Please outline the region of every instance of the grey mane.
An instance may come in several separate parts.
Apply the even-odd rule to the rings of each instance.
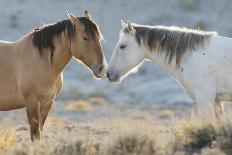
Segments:
[[[186,52],[189,51],[194,51],[203,46],[207,40],[218,33],[214,32],[205,32],[197,30],[193,30],[185,28],[181,28],[172,26],[171,27],[159,26],[146,26],[142,25],[132,24],[133,27],[135,31],[135,37],[137,42],[141,47],[141,44],[148,48],[152,51],[155,51],[164,53],[169,65],[173,60],[175,57],[176,62],[175,62],[177,66],[179,66],[181,59]],[[122,31],[125,33],[130,33],[131,29],[129,27],[125,27]]]

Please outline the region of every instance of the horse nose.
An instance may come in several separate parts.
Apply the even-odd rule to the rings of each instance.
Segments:
[[[96,77],[100,78],[104,77],[106,73],[106,69],[104,68],[106,68],[104,64],[98,64],[100,65],[95,65],[97,66],[93,69],[95,70],[93,71]]]
[[[106,74],[107,77],[109,81],[114,82],[118,81],[119,76],[116,72],[116,71],[112,69],[108,69],[107,73]]]
[[[107,77],[109,80],[110,76],[110,73],[108,71],[107,73]]]
[[[97,71],[98,69],[98,73],[99,73],[103,72],[105,67],[104,66],[102,63],[100,66],[99,64]]]

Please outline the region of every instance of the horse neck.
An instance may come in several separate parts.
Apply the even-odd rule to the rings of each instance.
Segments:
[[[55,49],[52,64],[53,68],[55,72],[55,75],[59,75],[63,70],[70,60],[71,60],[72,56],[70,49],[71,43],[69,39],[63,34],[62,33],[60,37],[56,37],[54,40]]]
[[[175,61],[173,61],[170,63],[167,62],[165,55],[155,51],[147,50],[149,49],[144,49],[146,58],[147,59],[158,65],[167,72],[173,76],[177,78],[178,78],[179,74],[179,69],[180,68],[176,67]]]

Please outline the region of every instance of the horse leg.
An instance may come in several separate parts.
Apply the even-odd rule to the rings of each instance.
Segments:
[[[42,106],[41,109],[41,115],[42,119],[41,126],[40,127],[42,128],[40,128],[42,132],[43,128],[43,127],[49,112],[54,102],[54,100],[51,101],[50,101],[45,105],[47,106]]]
[[[215,100],[214,105],[214,112],[215,116],[218,121],[221,120],[221,117],[224,111],[223,103],[217,100]]]
[[[27,116],[30,127],[30,134],[32,142],[34,142],[36,140],[40,140],[41,133],[40,128],[41,124],[40,107],[40,103],[37,97],[33,96],[26,98],[26,104],[27,102],[26,106]]]

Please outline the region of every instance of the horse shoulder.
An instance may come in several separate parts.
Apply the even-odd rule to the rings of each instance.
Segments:
[[[197,100],[203,100],[201,101],[211,100],[216,97],[215,96],[216,86],[216,82],[215,80],[216,74],[216,72],[212,71],[216,69],[216,68],[213,61],[212,61],[210,56],[206,56],[211,52],[206,48],[190,53],[184,57],[179,70],[179,80],[180,82],[183,86],[185,90],[190,96],[190,97],[196,101]],[[209,99],[204,98],[208,95]]]

